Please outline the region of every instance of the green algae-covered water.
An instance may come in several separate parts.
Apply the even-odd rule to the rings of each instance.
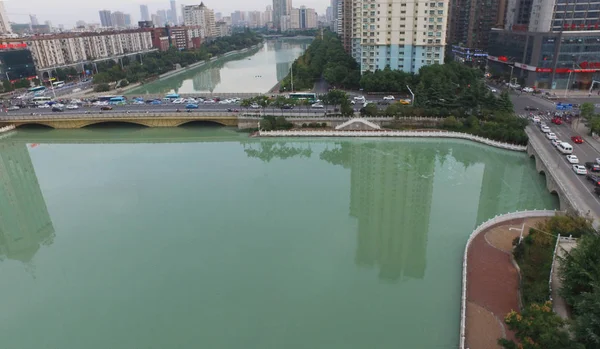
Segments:
[[[463,141],[403,139],[253,139],[229,129],[180,128],[176,129],[103,128],[62,131],[26,130],[0,141],[0,337],[5,349],[51,348],[55,349],[208,348],[235,349],[300,348],[450,348],[458,346],[462,255],[467,237],[477,224],[497,214],[522,209],[552,209],[558,206],[527,156]]]

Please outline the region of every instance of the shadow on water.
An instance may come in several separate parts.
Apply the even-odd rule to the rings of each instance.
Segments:
[[[225,126],[219,123],[211,121],[199,120],[195,121],[191,121],[186,123],[179,126],[180,127],[187,129],[192,128],[221,128],[225,127]]]
[[[131,130],[147,128],[147,126],[142,125],[134,123],[117,121],[112,121],[108,122],[102,122],[84,126],[84,128],[89,129],[105,130],[120,129],[126,129]]]

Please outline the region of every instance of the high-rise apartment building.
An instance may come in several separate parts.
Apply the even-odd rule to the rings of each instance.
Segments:
[[[4,5],[4,1],[0,1],[0,34],[7,34],[12,33],[12,31]]]
[[[112,27],[113,25],[112,20],[111,11],[107,10],[100,10],[99,13],[101,24],[102,27]]]
[[[174,25],[178,24],[178,19],[176,6],[176,2],[175,0],[171,0],[170,3],[170,14],[169,21]]]
[[[487,48],[490,33],[491,29],[503,25],[504,20],[506,0],[451,0],[449,8],[447,40],[449,44],[462,46],[471,49],[483,49]]]
[[[196,27],[194,35],[202,38],[209,37],[213,37],[217,36],[215,21],[214,11],[208,8],[202,3],[199,5],[183,6],[183,17],[185,26]]]
[[[120,28],[124,28],[126,27],[125,22],[125,13],[118,11],[116,11],[111,14],[111,18],[112,26],[115,27]]]
[[[275,28],[282,30],[282,25],[281,21],[283,16],[290,16],[291,14],[292,5],[291,0],[273,0],[273,23]],[[282,19],[285,20],[287,19]]]
[[[301,6],[299,9],[293,8],[291,11],[291,23],[290,25],[291,29],[309,29],[317,27],[317,15],[314,9],[306,8],[305,6]]]
[[[149,21],[151,20],[149,12],[148,7],[147,5],[140,5],[141,21]]]
[[[36,15],[29,14],[31,15],[29,15],[30,19],[30,22],[32,26],[37,25],[39,25],[39,22]]]
[[[441,64],[444,60],[444,49],[446,41],[446,32],[448,9],[447,2],[442,0],[422,0],[390,2],[386,0],[354,0],[353,7],[350,0],[343,0],[343,12],[351,10],[351,48],[350,52],[359,64],[362,72],[383,69],[388,66],[392,69],[402,70],[408,72],[417,72],[423,66],[431,64]],[[343,36],[347,35],[349,30],[347,23],[343,23]],[[347,13],[343,13],[343,21],[346,21]]]

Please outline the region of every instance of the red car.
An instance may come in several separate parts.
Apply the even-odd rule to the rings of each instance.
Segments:
[[[560,118],[554,117],[556,118],[553,118],[551,122],[557,125],[561,125],[563,122]]]
[[[582,144],[584,142],[582,138],[583,137],[577,136],[572,136],[571,138],[574,143],[578,144]]]

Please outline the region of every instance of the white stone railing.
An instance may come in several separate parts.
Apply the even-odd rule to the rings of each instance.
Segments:
[[[0,128],[0,133],[2,133],[10,131],[15,129],[15,126],[13,125],[10,125]]]
[[[338,130],[341,129],[351,124],[356,122],[361,123],[372,128],[372,129],[376,129],[378,130],[382,128],[378,125],[364,118],[353,118],[339,125],[334,129]]]
[[[467,285],[468,253],[470,244],[479,233],[497,224],[516,219],[536,217],[551,217],[556,215],[556,211],[550,210],[531,210],[529,211],[519,211],[496,216],[481,224],[472,232],[467,241],[465,248],[463,260],[462,281],[461,310],[460,335],[460,342],[459,349],[465,349],[466,310],[467,296]]]
[[[388,131],[384,130],[368,131],[349,131],[327,130],[289,130],[267,131],[259,130],[259,136],[268,137],[419,137],[442,138],[447,138],[464,139],[473,141],[499,148],[516,151],[526,151],[527,147],[518,145],[500,142],[477,136],[466,133],[453,132],[447,131]]]

